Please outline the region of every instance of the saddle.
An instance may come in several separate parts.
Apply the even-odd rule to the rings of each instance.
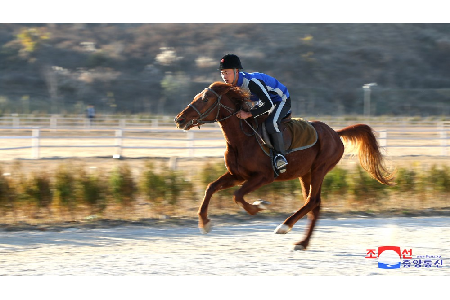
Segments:
[[[290,113],[286,116],[286,117],[282,119],[279,126],[279,130],[283,133],[283,137],[285,148],[285,150],[288,150],[292,143],[292,134],[288,129],[287,131],[286,123],[292,120],[292,117]],[[265,122],[263,121],[258,132],[264,141],[265,145],[269,148],[272,149],[274,148],[270,140],[269,135],[267,132]]]
[[[283,133],[283,137],[285,148],[287,154],[291,153],[295,151],[302,150],[312,147],[317,141],[318,137],[317,133],[315,129],[311,124],[311,123],[300,118],[292,118],[291,113],[280,121],[279,130]],[[274,148],[270,141],[269,135],[267,132],[264,120],[263,119],[257,128],[258,133],[265,143],[261,145],[267,154],[271,151],[269,150]]]

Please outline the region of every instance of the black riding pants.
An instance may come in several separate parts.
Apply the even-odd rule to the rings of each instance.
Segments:
[[[280,132],[279,127],[279,125],[282,119],[287,116],[290,112],[291,106],[291,101],[290,97],[285,100],[275,104],[275,106],[274,110],[270,113],[268,117],[265,121],[266,129],[269,135],[270,134],[275,134],[276,132]]]

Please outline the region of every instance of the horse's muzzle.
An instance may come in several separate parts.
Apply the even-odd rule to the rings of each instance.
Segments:
[[[174,121],[179,129],[184,129],[184,126],[183,126],[186,122],[184,118],[180,117],[176,117],[174,120]]]

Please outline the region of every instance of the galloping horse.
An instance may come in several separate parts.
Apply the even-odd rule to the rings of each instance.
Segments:
[[[277,181],[283,181],[299,178],[301,183],[303,195],[305,202],[303,206],[274,230],[276,234],[285,234],[289,232],[297,221],[309,213],[310,225],[303,240],[295,243],[294,250],[306,249],[308,245],[317,220],[319,216],[321,204],[321,185],[326,174],[335,167],[342,157],[344,152],[344,145],[342,141],[355,144],[361,166],[375,179],[384,184],[390,185],[394,176],[384,165],[384,159],[379,149],[378,143],[372,129],[366,124],[357,124],[335,131],[326,124],[319,121],[310,122],[317,132],[318,140],[312,147],[287,154],[288,165],[286,171],[275,178],[271,159],[265,154],[256,138],[245,134],[240,120],[234,115],[241,109],[249,110],[246,105],[248,98],[248,94],[239,88],[220,82],[215,82],[195,96],[194,100],[180,113],[175,118],[177,128],[186,130],[208,123],[218,122],[220,126],[226,141],[225,162],[227,172],[216,180],[207,186],[203,200],[198,212],[199,220],[199,227],[203,233],[208,233],[211,229],[211,221],[207,215],[208,205],[213,194],[218,191],[239,185],[243,185],[234,192],[234,201],[251,215],[255,215],[266,207],[267,202],[256,201],[252,205],[244,200],[245,195],[267,184]]]

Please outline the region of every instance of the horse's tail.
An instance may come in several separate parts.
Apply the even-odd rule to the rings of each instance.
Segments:
[[[367,125],[363,124],[355,124],[336,131],[346,145],[350,144],[355,147],[352,150],[358,154],[360,164],[371,176],[382,184],[391,185],[393,184],[394,172],[389,171],[385,166],[384,159],[379,147],[378,142],[373,132],[373,129]]]

